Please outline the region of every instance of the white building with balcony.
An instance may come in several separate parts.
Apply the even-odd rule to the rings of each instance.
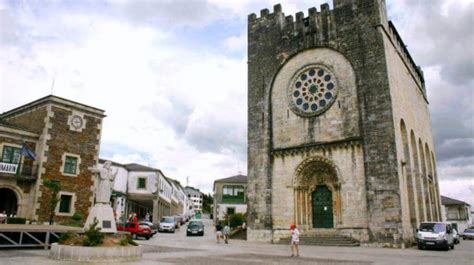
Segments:
[[[193,208],[195,212],[202,212],[203,202],[203,196],[202,192],[198,191],[200,190],[189,186],[186,186],[184,189],[189,200],[191,201],[192,207]]]
[[[114,185],[111,201],[116,214],[117,219],[122,222],[126,221],[131,212],[136,213],[138,218],[142,220],[148,219],[153,222],[157,223],[162,216],[181,214],[177,206],[185,204],[184,196],[180,194],[174,180],[167,178],[161,170],[154,168],[134,163],[128,164],[123,164],[112,162],[112,170],[117,170],[117,174]],[[102,167],[106,160],[100,159],[99,167]]]
[[[446,222],[450,222],[457,231],[462,234],[465,229],[470,227],[472,224],[471,207],[468,203],[445,196],[441,196],[442,206],[442,213],[444,218]]]

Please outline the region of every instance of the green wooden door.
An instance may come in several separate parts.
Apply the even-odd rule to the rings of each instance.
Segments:
[[[320,185],[316,187],[316,190],[312,194],[313,226],[315,228],[333,228],[333,220],[332,197],[332,193],[326,185]]]

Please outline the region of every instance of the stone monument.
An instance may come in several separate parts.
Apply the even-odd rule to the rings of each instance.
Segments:
[[[101,228],[101,231],[105,233],[117,233],[116,224],[114,215],[113,210],[110,204],[110,200],[113,184],[118,171],[112,172],[111,166],[112,162],[110,161],[106,161],[102,169],[96,167],[92,168],[92,172],[97,174],[97,182],[96,199],[95,204],[91,210],[86,221],[84,229],[88,229],[90,225],[94,222],[94,218],[97,218],[98,222],[97,227]]]

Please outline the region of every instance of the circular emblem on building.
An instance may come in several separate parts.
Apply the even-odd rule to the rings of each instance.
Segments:
[[[83,124],[83,120],[82,117],[78,116],[79,115],[76,115],[72,116],[71,120],[71,124],[75,129],[79,129],[81,128]]]
[[[308,65],[295,74],[290,84],[288,96],[289,96],[290,106],[293,111],[299,115],[304,116],[315,116],[320,114],[327,110],[335,100],[337,95],[338,89],[336,77],[333,74],[327,67],[320,65]]]

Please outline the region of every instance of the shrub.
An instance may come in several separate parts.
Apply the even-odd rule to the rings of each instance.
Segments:
[[[71,220],[64,221],[60,223],[61,225],[77,227],[83,227],[82,221],[83,217],[84,216],[80,213],[77,212],[72,216]]]
[[[7,221],[8,224],[26,224],[26,218],[14,217],[10,217],[12,218],[8,218]]]
[[[66,222],[61,222],[60,225],[68,226],[77,227],[82,227],[84,226],[80,223],[73,221],[64,221]]]
[[[242,225],[245,220],[245,215],[241,213],[237,213],[229,215],[229,219],[230,227],[234,228]]]
[[[135,246],[139,245],[134,241],[130,235],[128,235],[124,237],[119,241],[120,245],[125,246],[130,245],[128,244]]]
[[[69,232],[63,233],[61,234],[58,241],[60,244],[64,244],[65,242],[71,238],[76,236],[76,234],[72,232],[68,231]]]
[[[100,232],[100,228],[97,228],[98,222],[97,218],[94,218],[94,221],[84,233],[85,237],[83,243],[84,246],[96,246],[102,244],[105,235],[104,234]]]
[[[75,212],[73,216],[72,215],[72,219],[76,222],[81,222],[83,219],[83,214],[79,213],[80,212]]]

